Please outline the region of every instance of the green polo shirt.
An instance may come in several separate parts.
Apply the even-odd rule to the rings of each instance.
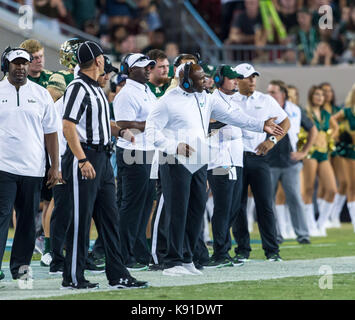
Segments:
[[[164,95],[165,92],[170,85],[170,80],[169,82],[160,87],[156,86],[153,84],[149,82],[147,82],[148,87],[149,87],[154,95],[158,98],[159,98]]]
[[[35,78],[28,75],[28,79],[36,83],[45,88],[47,88],[47,84],[48,86],[50,76],[54,73],[53,72],[45,69],[43,69],[39,77]]]

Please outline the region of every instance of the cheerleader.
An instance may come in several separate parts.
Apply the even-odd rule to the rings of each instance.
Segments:
[[[308,156],[304,161],[304,177],[308,177],[304,181],[304,192],[303,197],[309,230],[311,235],[326,236],[325,225],[331,212],[334,199],[337,189],[335,175],[328,156],[329,150],[328,142],[337,132],[338,126],[336,122],[324,108],[324,94],[321,86],[312,86],[308,94],[308,103],[306,108],[309,118],[313,120],[319,132],[315,143]],[[318,177],[319,184],[323,186],[323,195],[324,203],[321,210],[319,210],[319,215],[317,225],[315,225],[314,210],[312,202],[316,177]]]
[[[345,174],[348,179],[346,194],[347,198],[347,205],[350,217],[355,230],[355,86],[354,84],[346,99],[345,104],[345,108],[341,110],[332,117],[335,121],[339,122],[344,121],[344,128],[339,136],[339,142],[337,146],[337,150],[343,158],[345,162]]]
[[[345,159],[339,155],[335,149],[330,155],[330,161],[334,171],[338,187],[338,191],[334,198],[333,207],[330,218],[327,223],[325,227],[333,227],[340,228],[340,214],[345,203],[346,199],[347,181],[347,177],[344,169],[345,165]],[[325,100],[324,107],[325,110],[332,115],[336,114],[336,113],[342,109],[336,105],[335,100],[335,94],[332,86],[328,83],[325,82],[320,85],[323,91]],[[319,201],[321,210],[324,203],[324,189],[323,185],[319,185],[318,196]]]

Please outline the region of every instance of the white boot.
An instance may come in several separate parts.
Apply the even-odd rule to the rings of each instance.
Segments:
[[[286,227],[286,231],[287,237],[284,239],[297,239],[297,237],[294,231],[294,229],[292,223],[291,217],[289,209],[289,208],[286,204],[285,209]]]
[[[354,233],[355,231],[355,201],[351,202],[348,202],[347,205],[349,213],[351,220],[352,223],[354,228]]]
[[[326,236],[326,224],[332,212],[334,205],[334,204],[335,203],[331,202],[324,201],[323,210],[323,212],[320,212],[320,214],[317,221],[318,229],[320,230],[321,236]]]
[[[321,213],[325,212],[324,211],[324,208],[325,200],[321,198],[317,198],[318,216],[319,215],[320,217]],[[318,218],[319,220],[319,217]]]
[[[286,239],[288,235],[287,233],[286,226],[286,215],[285,217],[286,209],[286,205],[275,205],[276,210],[275,215],[276,213],[276,219],[279,230],[282,237],[282,238]]]
[[[305,217],[309,233],[309,235],[313,237],[317,237],[320,236],[319,230],[318,230],[315,218],[314,209],[312,202],[311,204],[306,204],[304,205],[304,209]]]
[[[340,218],[341,212],[346,200],[346,195],[342,195],[337,193],[334,199],[334,205],[329,221],[330,219],[330,227],[333,228],[339,228],[341,227]]]
[[[254,217],[255,202],[253,197],[248,197],[247,204],[247,213],[248,227],[248,231],[251,233],[253,231]]]

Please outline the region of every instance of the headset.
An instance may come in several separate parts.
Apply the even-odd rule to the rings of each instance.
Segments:
[[[120,72],[124,74],[128,75],[129,71],[129,69],[133,67],[137,62],[144,60],[150,60],[150,58],[149,57],[145,55],[140,57],[135,61],[134,62],[131,66],[130,68],[128,65],[128,58],[135,53],[129,53],[131,54],[127,54],[123,59],[120,66]]]
[[[215,83],[217,88],[219,88],[223,85],[224,79],[223,72],[223,68],[227,65],[223,64],[221,65],[219,65],[217,69],[213,78],[213,79]]]
[[[185,66],[184,67],[184,77],[182,82],[182,86],[186,89],[192,89],[194,92],[193,86],[193,82],[189,76],[190,71],[192,63],[190,61],[188,64],[187,62]]]
[[[173,64],[174,67],[178,67],[181,63],[181,59],[182,61],[187,55],[191,55],[195,57],[196,59],[197,64],[201,64],[200,54],[199,53],[193,54],[191,54],[183,53],[179,55],[174,59]]]
[[[22,48],[17,47],[15,48],[11,48],[9,45],[5,50],[1,56],[1,70],[5,75],[9,70],[9,61],[7,57],[10,52],[13,51],[20,50],[24,51],[29,54],[31,63],[33,61],[33,57],[31,53],[30,53],[26,50]]]
[[[133,53],[128,53],[130,54],[125,55],[122,60],[121,63],[120,68],[120,72],[124,74],[128,75],[128,70],[129,68],[127,60],[128,60],[129,56],[133,55]]]

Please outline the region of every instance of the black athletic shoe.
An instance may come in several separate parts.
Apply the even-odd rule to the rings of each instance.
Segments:
[[[206,264],[205,268],[217,268],[228,267],[232,267],[234,263],[227,258],[219,259],[217,260],[213,258],[211,258],[207,265]]]
[[[105,266],[105,256],[99,256],[93,252],[92,251],[88,253],[88,260],[89,260],[94,264],[99,267]]]
[[[310,240],[305,238],[303,239],[298,241],[299,244],[311,244]]]
[[[138,262],[137,263],[131,264],[126,266],[129,271],[143,271],[148,270],[149,266]]]
[[[5,275],[3,271],[1,269],[0,272],[0,280],[3,280],[5,277]]]
[[[142,288],[146,288],[149,286],[147,281],[140,281],[136,279],[133,277],[129,277],[127,278],[121,278],[117,280],[113,281],[109,283],[109,287],[113,289],[127,289]]]
[[[204,265],[199,263],[200,262],[194,262],[195,268],[198,270],[203,270],[204,269]]]
[[[249,256],[247,254],[239,253],[234,257],[233,258],[233,265],[237,266],[241,266],[242,265],[246,262],[249,261]]]
[[[49,274],[52,275],[62,275],[64,270],[64,267],[63,266],[59,266],[55,267],[50,266]]]
[[[159,271],[164,270],[165,267],[161,264],[152,264],[150,265],[149,266],[148,271]]]
[[[274,262],[279,262],[283,261],[279,254],[273,254],[267,257],[268,262],[269,261]]]
[[[99,266],[94,264],[91,260],[87,260],[85,270],[87,270],[93,273],[101,273],[105,272],[105,266]]]
[[[66,290],[86,289],[98,289],[99,287],[99,283],[92,283],[86,280],[76,285],[70,282],[67,282],[63,280],[61,289]]]

